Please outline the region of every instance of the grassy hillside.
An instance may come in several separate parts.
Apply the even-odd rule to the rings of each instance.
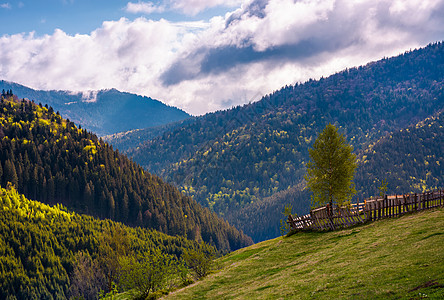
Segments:
[[[419,299],[425,297],[432,299],[444,299],[444,208],[407,215],[397,219],[388,219],[354,228],[340,231],[323,233],[298,233],[286,238],[281,237],[263,242],[234,252],[220,259],[222,270],[193,285],[170,295],[164,299],[332,299],[336,298],[347,299]]]

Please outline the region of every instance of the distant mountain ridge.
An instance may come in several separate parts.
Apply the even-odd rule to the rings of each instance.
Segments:
[[[140,129],[136,129],[125,132],[121,132],[109,135],[102,136],[103,140],[113,145],[113,147],[118,149],[119,151],[124,152],[134,149],[140,146],[148,141],[160,136],[164,134],[163,133],[174,130],[176,128],[181,127],[194,121],[194,116],[184,120],[157,126]]]
[[[157,100],[147,97],[119,91],[115,89],[83,92],[58,91],[54,90],[49,91],[35,90],[19,84],[2,80],[0,83],[0,90],[11,90],[20,98],[25,98],[46,104],[53,107],[55,111],[58,111],[65,117],[100,136],[124,132],[131,130],[163,125],[174,122],[180,121],[191,117],[187,113],[177,108],[169,106]]]

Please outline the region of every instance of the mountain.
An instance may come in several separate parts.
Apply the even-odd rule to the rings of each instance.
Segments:
[[[219,259],[220,270],[198,283],[172,293],[162,299],[168,300],[178,299],[319,299],[444,299],[444,293],[444,230],[444,208],[426,211],[392,219],[388,219],[349,229],[331,232],[300,232],[289,237],[272,239],[237,251]]]
[[[184,120],[153,127],[151,127],[140,129],[136,129],[125,132],[121,132],[109,135],[103,136],[102,135],[102,139],[110,144],[115,148],[122,152],[125,152],[138,147],[142,144],[146,142],[162,135],[166,132],[170,131],[183,126],[194,121],[192,117]]]
[[[217,215],[202,207],[192,199],[182,194],[172,185],[164,183],[160,178],[145,171],[138,165],[86,130],[77,128],[73,122],[64,119],[50,107],[40,106],[26,100],[20,100],[16,97],[10,96],[2,99],[0,107],[0,184],[7,187],[9,181],[28,198],[50,204],[60,203],[77,212],[89,214],[101,218],[108,218],[133,226],[139,226],[156,229],[167,234],[184,236],[194,240],[203,240],[215,246],[222,251],[229,251],[240,248],[252,243],[251,239],[230,225]]]
[[[212,209],[232,223],[237,223],[243,231],[248,227],[254,228],[254,232],[249,232],[255,241],[273,237],[263,232],[276,232],[277,224],[271,224],[261,218],[248,219],[243,225],[238,224],[240,210],[251,208],[252,214],[267,215],[263,212],[257,212],[255,204],[278,208],[271,202],[286,201],[298,209],[304,207],[308,210],[308,195],[301,191],[304,187],[303,176],[308,158],[308,149],[327,123],[334,123],[358,152],[390,133],[415,124],[444,109],[444,45],[440,41],[423,48],[407,52],[396,57],[383,59],[357,68],[348,69],[328,77],[289,86],[264,97],[258,102],[196,118],[190,123],[167,132],[145,143],[128,154],[146,169],[159,175],[196,199],[199,203]],[[293,194],[301,195],[294,200]]]
[[[104,90],[79,93],[67,91],[48,91],[36,90],[14,83],[1,80],[0,83],[0,90],[11,90],[20,98],[24,98],[47,104],[64,116],[72,121],[101,136],[137,129],[162,125],[186,119],[190,117],[186,112],[174,107],[168,106],[157,100],[129,93],[121,92],[115,89]]]
[[[81,215],[68,211],[62,205],[50,206],[27,199],[13,188],[6,189],[0,188],[0,299],[68,299],[72,296],[76,296],[75,289],[79,284],[75,275],[84,268],[89,288],[82,291],[90,293],[101,289],[106,290],[106,284],[100,276],[104,265],[108,258],[117,257],[118,246],[127,246],[127,251],[134,255],[149,255],[150,251],[156,249],[179,258],[184,250],[199,247],[197,243],[181,237],[172,237],[150,229],[133,228],[108,220],[98,220],[86,215]],[[86,299],[91,299],[86,294]]]
[[[407,128],[392,133],[382,138],[362,151],[358,158],[359,166],[355,178],[355,182],[360,188],[361,195],[368,197],[379,194],[378,188],[381,180],[387,181],[387,194],[397,194],[421,192],[434,189],[443,189],[444,183],[444,110],[438,114]]]
[[[382,180],[387,182],[387,194],[421,193],[427,190],[444,189],[444,174],[443,170],[444,158],[444,111],[435,115],[416,124],[389,134],[358,152],[358,166],[354,180],[358,193],[354,200],[358,197],[361,202],[365,198],[379,195],[379,188]],[[292,204],[294,213],[305,214],[309,212],[310,204],[310,193],[302,182],[299,186],[295,186],[252,203],[232,213],[230,219],[230,224],[242,229],[246,234],[252,236],[257,240],[265,240],[279,235],[280,231],[278,226],[280,219],[286,219],[282,214],[284,205]],[[259,223],[261,230],[256,230]]]

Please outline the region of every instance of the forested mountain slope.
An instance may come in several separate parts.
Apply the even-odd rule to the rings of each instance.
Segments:
[[[444,109],[444,44],[436,43],[423,48],[356,68],[349,69],[328,77],[286,87],[252,104],[206,115],[198,118],[192,123],[176,129],[148,142],[131,153],[133,159],[147,169],[174,183],[193,196],[197,201],[233,221],[232,214],[251,204],[302,184],[302,180],[308,158],[308,150],[317,135],[329,122],[337,125],[357,151],[389,133],[416,123]],[[262,230],[262,224],[255,224],[256,231]]]
[[[31,102],[11,97],[6,99],[2,98],[0,109],[0,184],[5,187],[9,181],[26,197],[50,204],[61,203],[78,212],[119,221],[131,225],[152,228],[171,235],[182,235],[194,240],[203,240],[212,244],[222,251],[234,250],[251,243],[251,239],[228,224],[214,213],[202,207],[192,199],[182,194],[173,186],[165,183],[158,177],[150,174],[89,132],[77,128],[73,122],[65,120],[51,108],[42,107]]]
[[[140,129],[136,129],[124,132],[115,133],[110,135],[102,136],[102,139],[113,146],[113,147],[121,152],[126,152],[129,150],[134,149],[138,147],[142,144],[148,141],[163,135],[166,132],[172,131],[176,128],[181,127],[187,124],[194,122],[194,117],[189,118],[184,120],[153,127],[151,127]]]
[[[358,192],[353,201],[358,198],[361,202],[365,198],[378,195],[382,180],[387,181],[387,194],[397,194],[412,193],[444,188],[444,111],[436,115],[409,127],[391,133],[365,148],[357,152],[358,156],[358,166],[354,180]],[[279,220],[287,218],[282,214],[284,205],[292,204],[294,212],[301,214],[308,213],[310,208],[310,191],[306,189],[302,182],[299,186],[295,186],[250,204],[231,214],[228,219],[232,225],[243,229],[245,233],[251,236],[257,241],[268,239],[279,235]],[[260,226],[260,230],[256,229]]]
[[[407,128],[402,129],[384,137],[360,153],[358,162],[359,166],[355,177],[355,181],[360,191],[360,195],[366,197],[379,194],[378,189],[382,180],[387,181],[387,194],[401,194],[411,192],[423,192],[427,190],[438,189],[444,188],[444,112],[441,112],[436,115]]]
[[[59,111],[63,116],[91,131],[101,136],[143,128],[162,125],[186,119],[190,117],[187,113],[177,108],[169,106],[157,100],[151,98],[123,92],[113,89],[96,91],[92,91],[81,93],[66,91],[50,91],[34,90],[18,84],[1,80],[0,83],[0,90],[13,90],[16,95],[20,98],[27,98],[53,107],[55,111]]]
[[[109,220],[100,221],[89,216],[81,215],[66,211],[64,207],[60,205],[52,207],[36,201],[32,201],[17,193],[14,188],[6,189],[0,188],[0,299],[66,299],[77,294],[76,292],[82,283],[76,281],[74,269],[80,270],[85,267],[84,280],[91,280],[86,284],[97,292],[101,289],[106,291],[106,281],[98,274],[109,260],[117,257],[122,247],[127,247],[126,251],[134,255],[144,255],[155,249],[179,258],[185,249],[189,249],[198,246],[196,242],[188,240],[183,237],[172,237],[150,229],[131,228]],[[93,265],[84,264],[89,260],[93,260]],[[91,299],[91,295],[84,294],[85,299]],[[86,260],[78,261],[83,256]]]

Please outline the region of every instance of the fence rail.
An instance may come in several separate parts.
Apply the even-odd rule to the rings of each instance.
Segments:
[[[367,199],[362,203],[351,204],[344,207],[330,207],[329,205],[311,210],[309,214],[302,216],[294,217],[290,215],[287,222],[293,230],[334,230],[342,228],[346,228],[354,225],[380,219],[396,217],[406,213],[440,207],[444,205],[444,190],[416,194],[392,195],[381,198],[373,199]]]

